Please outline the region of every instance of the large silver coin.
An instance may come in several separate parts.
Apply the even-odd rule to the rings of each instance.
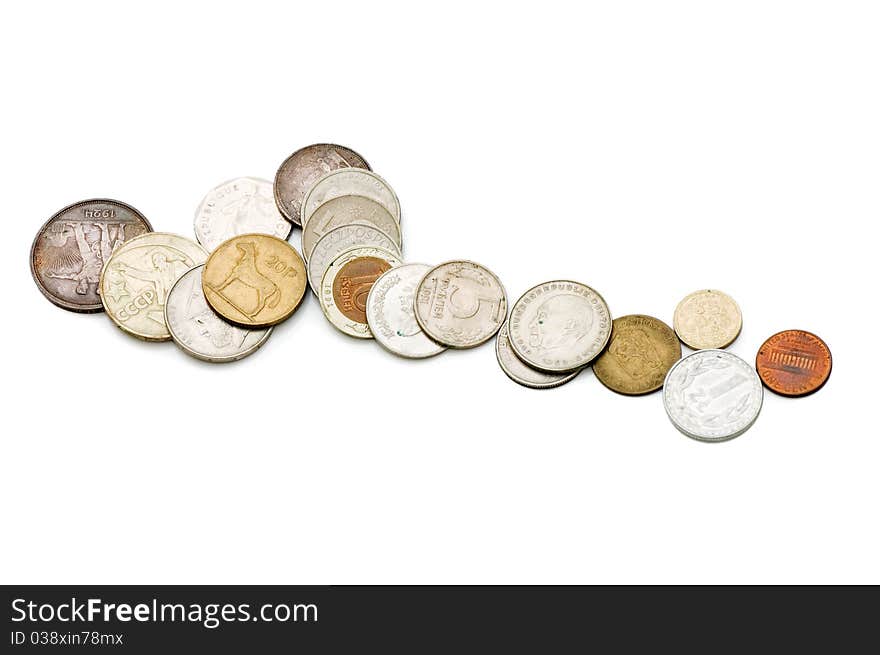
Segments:
[[[512,348],[522,361],[535,368],[549,372],[566,372],[587,365],[600,354],[607,344],[611,334],[612,322],[607,304],[599,293],[584,284],[567,280],[545,282],[530,289],[513,305],[509,325],[509,331]]]
[[[417,323],[414,313],[414,299],[417,286],[431,267],[425,264],[411,263],[401,265],[386,272],[374,282],[367,299],[366,312],[367,322],[376,341],[392,353],[406,358],[424,358],[434,356],[447,349],[427,337]]]
[[[250,355],[266,342],[273,328],[257,329],[247,329],[230,324],[219,317],[207,303],[202,288],[203,263],[184,273],[172,287],[165,305],[165,319],[173,341],[186,353],[201,360],[217,363],[234,361]]]
[[[301,210],[301,219],[303,228],[307,225],[309,219],[318,206],[331,199],[347,195],[353,195],[366,197],[377,202],[383,206],[400,222],[401,213],[399,201],[396,194],[383,178],[368,170],[360,168],[345,168],[332,171],[317,181],[305,194]]]
[[[342,196],[325,202],[315,210],[302,232],[302,251],[307,263],[318,240],[331,230],[342,225],[354,224],[369,225],[376,228],[390,236],[400,250],[402,245],[400,228],[396,220],[388,210],[379,203],[362,196]]]
[[[505,290],[495,274],[477,263],[462,260],[448,262],[438,265],[427,273],[418,287],[415,308],[416,317],[420,326],[429,337],[444,345],[455,348],[470,348],[480,345],[492,337],[505,321],[507,314],[507,302]]]
[[[292,227],[291,223],[285,219],[277,208],[273,194],[273,185],[269,181],[252,177],[240,177],[221,184],[210,191],[200,203],[195,216],[194,229],[197,239],[209,252],[214,250],[219,244],[231,238],[242,234],[259,233],[272,235],[285,240],[289,237]]]
[[[673,424],[685,435],[697,440],[714,442],[731,439],[743,433],[754,423],[761,409],[763,397],[763,389],[760,379],[753,367],[737,356],[725,351],[713,349],[698,351],[683,358],[671,368],[666,377],[663,388],[663,400],[666,411]]]
[[[347,335],[358,338],[373,338],[366,318],[366,306],[369,293],[373,284],[383,273],[401,264],[400,260],[390,252],[380,248],[362,247],[349,250],[339,255],[329,266],[322,279],[319,299],[323,312],[332,325]]]
[[[557,387],[573,379],[579,374],[582,369],[577,369],[571,372],[562,374],[558,373],[548,373],[532,368],[521,361],[512,350],[509,339],[508,325],[506,322],[500,329],[496,338],[496,357],[503,372],[512,380],[523,386],[536,389],[544,389]]]
[[[349,249],[357,247],[375,247],[382,248],[400,257],[400,251],[393,239],[380,230],[370,225],[354,224],[341,226],[328,232],[317,241],[307,265],[309,283],[314,293],[318,293],[323,275],[330,264],[338,255]]]

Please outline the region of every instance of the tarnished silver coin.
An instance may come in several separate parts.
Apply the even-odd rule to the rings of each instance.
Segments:
[[[272,327],[261,329],[249,329],[233,325],[220,318],[207,303],[202,288],[202,272],[205,266],[201,264],[183,274],[172,287],[165,305],[165,318],[172,340],[187,354],[207,362],[219,363],[235,361],[250,355],[266,342],[272,331]]]
[[[380,204],[363,196],[342,196],[330,200],[319,206],[314,212],[302,232],[302,252],[307,263],[318,240],[331,230],[339,226],[353,224],[370,225],[387,234],[401,250],[402,245],[400,228],[396,220],[388,210]]]
[[[331,264],[323,276],[319,298],[323,312],[332,325],[349,336],[360,338],[373,338],[366,318],[366,307],[368,295],[373,284],[386,271],[401,264],[400,260],[390,252],[380,248],[362,247],[349,250],[339,255]]]
[[[543,283],[528,290],[513,306],[509,323],[509,333],[512,348],[521,360],[532,367],[549,372],[565,372],[587,365],[600,354],[607,344],[611,334],[612,322],[609,309],[601,295],[589,286],[569,280],[557,280]]]
[[[240,177],[221,184],[210,191],[201,202],[196,212],[194,224],[194,229],[198,242],[210,252],[214,250],[219,244],[235,236],[254,233],[268,234],[286,240],[289,236],[293,225],[283,217],[276,205],[273,193],[273,185],[270,181],[252,177]]]
[[[567,373],[548,373],[532,368],[521,361],[512,350],[509,339],[508,326],[506,322],[500,329],[496,338],[496,357],[503,372],[512,380],[523,386],[535,389],[544,389],[557,387],[575,378],[583,368]]]
[[[383,178],[368,170],[361,168],[344,168],[330,172],[320,179],[306,192],[301,209],[301,219],[303,228],[307,224],[312,214],[318,206],[331,199],[347,195],[353,195],[366,197],[377,202],[383,206],[400,222],[401,213],[399,201],[394,191]]]
[[[663,388],[663,400],[666,411],[671,421],[683,434],[696,440],[714,442],[727,440],[738,436],[747,430],[757,418],[761,409],[763,397],[763,389],[759,376],[753,367],[737,356],[722,350],[713,349],[697,351],[683,358],[671,368],[666,377]]]
[[[420,328],[414,314],[414,300],[417,286],[431,267],[424,264],[411,263],[398,266],[387,271],[374,282],[367,298],[366,311],[367,322],[376,341],[392,353],[406,358],[424,358],[436,355],[444,351],[445,347],[428,338]]]
[[[400,257],[400,251],[398,246],[391,237],[372,225],[352,224],[338,227],[331,230],[318,240],[308,261],[307,267],[309,283],[314,293],[318,293],[323,275],[330,264],[338,255],[347,250],[357,247],[375,247],[382,248]]]
[[[446,262],[435,267],[426,274],[418,287],[415,308],[416,317],[420,326],[429,337],[442,344],[454,348],[470,348],[480,345],[492,337],[500,328],[507,316],[507,302],[505,290],[497,276],[488,269],[474,262],[462,260]]]

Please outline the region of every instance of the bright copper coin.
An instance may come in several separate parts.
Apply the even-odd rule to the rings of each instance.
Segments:
[[[769,337],[760,348],[756,357],[756,369],[762,381],[767,388],[780,395],[792,397],[808,395],[818,390],[824,385],[831,373],[832,361],[830,350],[825,342],[814,334],[801,330],[786,330]]]
[[[285,217],[296,225],[301,226],[301,209],[305,194],[315,182],[329,172],[342,168],[360,168],[371,170],[367,162],[356,152],[346,147],[333,144],[314,144],[300,149],[292,154],[282,163],[277,172],[274,183],[274,196],[278,208]]]
[[[123,243],[152,230],[150,223],[138,210],[122,202],[106,199],[94,199],[82,201],[61,209],[42,226],[32,245],[30,263],[32,275],[40,291],[54,304],[68,310],[85,313],[102,311],[103,307],[98,289],[101,270],[112,253]]]

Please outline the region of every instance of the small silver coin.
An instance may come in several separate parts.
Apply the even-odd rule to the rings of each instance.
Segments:
[[[395,192],[385,180],[376,174],[368,170],[360,168],[343,168],[329,172],[315,183],[305,194],[301,211],[301,217],[303,228],[307,225],[309,219],[318,206],[331,199],[342,196],[351,195],[366,197],[377,202],[386,208],[399,223],[401,215],[400,204]]]
[[[326,201],[315,210],[302,232],[302,252],[307,263],[318,240],[331,230],[342,225],[354,224],[369,225],[376,228],[390,236],[400,251],[402,245],[400,228],[397,221],[387,209],[377,202],[361,196],[342,196]]]
[[[354,224],[341,226],[328,232],[318,240],[309,259],[307,268],[309,283],[314,293],[318,293],[323,275],[330,264],[338,255],[349,249],[357,247],[375,247],[382,248],[400,257],[400,250],[392,238],[377,228],[370,225]]]
[[[737,356],[724,350],[711,349],[697,351],[679,360],[668,372],[663,387],[663,401],[668,416],[677,429],[687,436],[700,441],[715,442],[728,440],[743,434],[754,422],[760,413],[763,397],[763,388],[759,376],[753,367]]]
[[[609,309],[601,295],[587,285],[567,280],[558,280],[543,283],[530,289],[513,304],[509,325],[509,331],[512,348],[521,360],[532,367],[549,372],[567,372],[587,365],[600,354],[607,344],[611,334],[612,322]]]
[[[419,326],[414,314],[414,298],[418,284],[431,267],[425,264],[409,263],[390,269],[374,282],[367,299],[366,312],[367,322],[374,337],[378,343],[394,354],[408,358],[424,358],[434,356],[447,349],[427,337]]]
[[[474,262],[461,260],[443,263],[430,270],[419,284],[416,297],[415,312],[418,323],[424,332],[437,342],[452,348],[470,348],[480,345],[492,337],[500,328],[507,316],[507,302],[505,290],[499,279],[488,269]]]
[[[220,318],[207,303],[202,288],[202,272],[205,267],[201,264],[184,273],[171,289],[165,307],[165,318],[173,341],[186,353],[201,360],[214,363],[230,362],[241,359],[253,353],[265,343],[272,331],[272,327],[261,329],[249,329],[233,325]]]
[[[523,386],[535,389],[545,389],[557,387],[575,378],[582,369],[577,369],[568,373],[548,373],[532,368],[521,361],[511,348],[508,331],[508,326],[506,322],[500,329],[496,338],[496,357],[503,372],[513,381]]]
[[[286,240],[289,236],[293,225],[280,213],[274,199],[272,183],[267,180],[251,177],[240,177],[221,184],[210,191],[201,202],[196,212],[194,224],[195,235],[199,243],[211,252],[221,243],[238,235],[255,233],[268,234]]]

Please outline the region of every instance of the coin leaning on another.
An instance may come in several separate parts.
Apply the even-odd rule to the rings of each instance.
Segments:
[[[307,262],[318,240],[331,230],[339,226],[353,224],[370,225],[390,236],[399,249],[402,249],[401,230],[395,218],[381,204],[362,196],[347,195],[334,198],[322,204],[316,209],[302,232],[302,250]]]
[[[496,338],[496,358],[502,370],[511,380],[525,387],[536,389],[546,389],[558,387],[575,378],[584,369],[580,368],[568,373],[547,373],[533,368],[522,362],[512,349],[510,344],[507,321],[500,329]]]
[[[673,329],[658,319],[644,315],[627,315],[613,320],[612,334],[607,348],[592,364],[594,373],[601,383],[611,390],[626,395],[638,395],[650,393],[662,388],[668,370],[681,358],[681,344]]]
[[[317,181],[305,194],[301,211],[302,226],[305,228],[314,211],[322,204],[334,198],[349,195],[366,197],[385,207],[399,224],[401,217],[400,203],[395,192],[385,180],[373,172],[362,168],[344,168],[329,172]]]

